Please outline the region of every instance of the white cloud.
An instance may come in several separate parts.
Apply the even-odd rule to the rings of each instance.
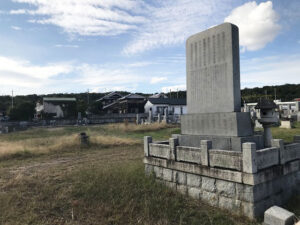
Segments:
[[[167,77],[152,77],[150,83],[153,84],[159,83],[165,81],[167,81]]]
[[[123,52],[126,54],[134,54],[155,48],[183,43],[188,36],[205,29],[213,24],[215,24],[223,19],[231,4],[231,0],[218,1],[216,0],[166,0],[157,2],[158,6],[150,8],[148,13],[149,21],[141,26],[140,27],[137,33],[134,34],[135,38],[124,48]]]
[[[39,66],[33,65],[28,61],[27,61],[0,56],[0,73],[3,75],[7,73],[10,74],[15,74],[20,76],[27,76],[34,79],[38,79],[40,80],[47,79],[56,75],[69,73],[72,71],[72,67],[69,65],[64,63],[50,64],[49,64],[45,66]],[[2,78],[0,83],[5,82],[5,79]]]
[[[24,14],[28,13],[28,10],[23,9],[19,9],[17,10],[12,10],[11,9],[10,14],[14,14],[12,15],[16,14],[16,15],[20,14]]]
[[[280,55],[276,56],[259,58],[255,58],[248,60],[241,60],[241,83],[242,87],[252,87],[270,85],[279,85],[289,83],[295,84],[296,83],[300,83],[300,55]]]
[[[136,29],[136,25],[147,21],[144,17],[140,15],[144,5],[143,0],[124,0],[120,1],[114,0],[107,0],[103,1],[95,0],[53,0],[49,1],[41,0],[12,0],[17,3],[26,3],[33,7],[33,9],[25,9],[11,10],[10,14],[27,14],[34,19],[29,20],[34,23],[55,25],[62,28],[65,32],[83,35],[117,35],[128,31],[129,30]]]
[[[55,45],[55,47],[60,48],[79,48],[79,46],[77,45],[68,45],[59,44]]]
[[[133,71],[123,66],[118,66],[114,65],[113,67],[108,67],[101,65],[97,65],[83,64],[76,67],[77,74],[81,74],[79,78],[75,79],[76,82],[89,86],[96,86],[96,87],[100,85],[107,88],[115,86],[130,86],[134,85],[138,82],[145,80],[146,79],[137,74]],[[119,67],[119,69],[113,69]]]
[[[22,28],[17,26],[12,26],[10,27],[14,30],[22,30]]]
[[[240,41],[240,45],[246,50],[252,51],[260,49],[270,42],[274,40],[281,28],[278,23],[279,17],[277,13],[273,9],[272,1],[268,1],[258,4],[255,2],[248,2],[241,6],[236,8],[231,12],[229,16],[225,18],[224,22],[230,22],[237,25],[239,28]]]
[[[155,0],[150,3],[142,0],[107,0],[103,1],[95,0],[48,0],[12,0],[17,3],[29,4],[31,8],[27,9],[23,8],[9,11],[12,14],[25,14],[29,16],[29,21],[33,23],[45,24],[49,24],[61,27],[64,31],[72,34],[109,36],[132,32],[133,40],[122,50],[126,54],[134,54],[155,48],[183,43],[186,38],[190,35],[222,21],[231,9],[230,4],[235,0],[224,0],[221,2],[218,0],[165,0],[163,1]]]
[[[142,76],[130,66],[124,64],[104,65],[100,65],[68,63],[54,63],[41,66],[42,65],[35,65],[29,61],[0,56],[0,89],[8,93],[11,89],[18,90],[19,94],[45,93],[64,92],[74,92],[74,90],[81,91],[88,88],[94,91],[100,90],[104,91],[117,90],[135,91],[139,84],[148,80],[146,76]]]
[[[66,83],[55,80],[60,78],[60,77],[72,71],[72,66],[66,63],[49,64],[42,66],[38,65],[34,65],[30,62],[25,60],[15,59],[3,56],[0,56],[0,88],[2,92],[10,93],[12,89],[18,94],[48,93],[61,91],[58,87]]]
[[[92,93],[103,92],[121,91],[136,92],[136,86],[129,87],[127,86],[113,86],[109,87],[96,87],[91,90]]]
[[[186,90],[186,85],[184,84],[179,84],[181,85],[176,85],[163,87],[161,88],[162,92],[166,93],[171,91],[175,92],[174,91]]]

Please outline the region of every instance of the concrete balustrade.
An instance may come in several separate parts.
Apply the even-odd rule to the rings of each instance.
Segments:
[[[144,137],[145,165],[145,170],[147,174],[154,174],[157,179],[181,193],[206,202],[211,205],[232,211],[233,213],[242,214],[251,218],[263,215],[265,210],[275,204],[280,205],[286,201],[296,189],[300,182],[300,143],[284,145],[282,140],[275,139],[271,142],[272,147],[263,149],[256,149],[256,144],[250,142],[242,144],[242,152],[214,149],[212,149],[212,142],[207,140],[202,140],[200,147],[195,147],[179,146],[178,137],[175,135],[167,141],[159,142],[153,142],[151,137]]]

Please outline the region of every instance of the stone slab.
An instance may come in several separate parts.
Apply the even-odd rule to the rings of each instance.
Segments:
[[[176,149],[176,159],[177,161],[181,161],[193,163],[201,164],[201,150],[200,148],[190,147],[181,146],[177,146]]]
[[[187,173],[187,185],[193,187],[197,187],[198,189],[201,185],[201,176],[199,175],[191,174]]]
[[[276,165],[277,165],[280,163],[279,158],[279,148],[273,147],[269,148],[268,148],[256,151],[256,157],[257,169],[259,170],[270,167]]]
[[[171,150],[169,145],[162,144],[158,144],[150,143],[149,146],[149,156],[153,156],[163,158],[170,159],[171,155]]]
[[[282,119],[281,123],[280,128],[287,129],[292,129],[292,122],[290,121],[283,121]]]
[[[300,143],[293,143],[291,144],[285,145],[281,155],[281,162],[284,163],[295,160],[300,159]]]
[[[236,183],[227,181],[219,180],[220,179],[216,180],[216,184],[217,192],[222,196],[234,198],[236,194]]]
[[[264,216],[264,224],[267,225],[293,225],[294,223],[294,214],[282,208],[277,206],[274,206],[265,211]]]
[[[213,149],[209,151],[209,162],[211,167],[215,167],[222,168],[231,169],[239,171],[242,171],[242,155],[240,152],[221,150],[215,150]]]
[[[211,113],[191,114],[181,115],[181,134],[196,135],[202,135],[223,136],[236,136],[234,137],[253,136],[253,131],[251,125],[251,120],[249,112],[233,112],[231,113]]]
[[[216,136],[210,135],[212,136],[200,135],[179,135],[175,136],[179,139],[179,145],[182,146],[187,146],[192,147],[201,148],[201,141],[204,140],[208,140],[212,141],[212,149],[232,150],[235,151],[241,152],[242,150],[242,144],[246,142],[252,142],[256,143],[257,149],[261,149],[264,147],[263,140],[263,136],[261,135],[257,135],[245,137],[234,137],[220,136]]]
[[[208,177],[216,178],[224,180],[233,181],[233,182],[242,183],[243,180],[241,172],[235,171],[209,167],[195,164],[179,162],[176,162],[168,160],[158,158],[148,157],[144,157],[144,160],[143,160],[145,164],[149,164],[155,166],[163,167],[183,172],[188,173],[196,174]],[[248,176],[248,179],[243,178],[248,181],[251,182],[253,177],[249,178]]]
[[[186,60],[187,82],[187,102],[188,114],[199,113],[224,112],[240,112],[241,106],[240,81],[239,47],[238,27],[229,23],[225,23],[196,34],[188,38],[186,44]]]

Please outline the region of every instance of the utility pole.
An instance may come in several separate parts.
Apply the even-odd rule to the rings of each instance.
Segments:
[[[178,91],[178,87],[177,90],[177,100],[178,98],[178,93],[179,95]]]
[[[89,106],[89,88],[87,91],[87,102]]]
[[[12,110],[14,106],[13,93],[13,89],[12,91],[12,103],[11,101],[12,108]]]
[[[265,90],[265,97],[267,100],[267,90]]]
[[[275,102],[277,100],[276,91],[276,86],[274,91],[275,93]]]

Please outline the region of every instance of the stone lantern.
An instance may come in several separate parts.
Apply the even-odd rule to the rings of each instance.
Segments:
[[[265,147],[271,147],[271,142],[272,138],[271,127],[279,122],[275,112],[275,108],[277,108],[277,105],[271,100],[265,99],[261,99],[255,107],[255,109],[259,109],[260,111],[260,119],[258,120],[262,125],[264,129],[264,143]]]

